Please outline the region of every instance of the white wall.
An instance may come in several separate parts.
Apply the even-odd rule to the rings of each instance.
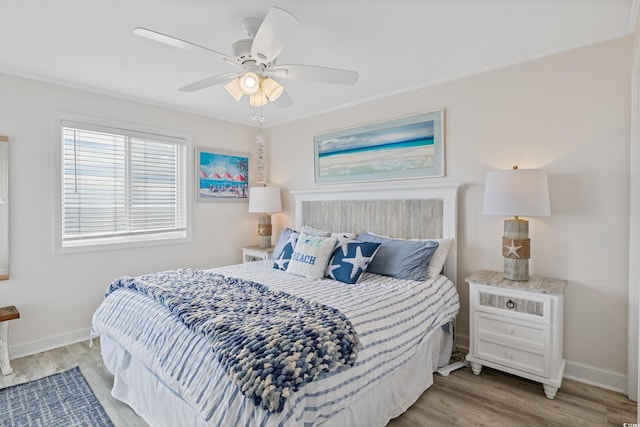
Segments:
[[[313,135],[329,131],[441,108],[445,109],[446,178],[423,180],[463,182],[459,200],[458,287],[463,302],[457,329],[463,343],[468,333],[468,291],[463,279],[478,269],[502,270],[501,243],[503,218],[481,216],[484,175],[489,171],[518,165],[522,168],[543,168],[549,172],[552,216],[530,219],[532,246],[531,274],[569,279],[565,305],[564,354],[568,362],[566,374],[619,390],[626,389],[627,305],[629,198],[630,77],[633,54],[633,42],[631,36],[375,101],[268,129],[271,154],[271,182],[287,189],[313,189]],[[286,212],[275,220],[276,227],[293,224],[293,200],[284,200]],[[384,182],[370,185],[389,185]]]
[[[183,132],[191,134],[194,147],[198,146],[251,153],[254,148],[256,129],[208,118],[40,82],[0,74],[0,134],[10,137],[10,280],[0,283],[0,306],[15,305],[21,313],[21,318],[10,323],[10,349],[13,357],[87,337],[92,315],[101,300],[110,281],[121,275],[133,275],[179,267],[205,268],[241,262],[241,245],[256,244],[257,217],[247,214],[247,203],[198,203],[192,205],[193,243],[133,249],[59,255],[54,255],[54,169],[58,163],[54,157],[55,138],[53,128],[53,111],[57,110]]]

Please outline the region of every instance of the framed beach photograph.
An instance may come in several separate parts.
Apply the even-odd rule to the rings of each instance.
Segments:
[[[444,176],[444,133],[443,129],[444,109],[412,116],[375,123],[314,136],[315,164],[315,183],[320,184],[423,178]]]
[[[200,202],[223,201],[248,201],[250,161],[250,156],[245,154],[199,148],[196,148],[196,201]]]

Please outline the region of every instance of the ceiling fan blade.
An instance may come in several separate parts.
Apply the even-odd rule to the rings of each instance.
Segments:
[[[281,53],[292,34],[297,27],[299,22],[297,18],[286,11],[276,7],[272,7],[267,14],[259,28],[254,38],[251,49],[251,56],[259,63],[267,64],[271,62]]]
[[[275,105],[280,108],[284,108],[289,107],[293,105],[293,101],[286,91],[284,91],[276,100],[272,102]]]
[[[269,72],[278,77],[290,79],[302,80],[328,83],[353,85],[359,80],[359,73],[354,71],[316,66],[296,65],[291,65],[281,65],[271,68]]]
[[[213,54],[223,61],[233,65],[239,65],[234,59],[224,54],[208,48],[161,33],[141,27],[137,27],[132,31],[137,35],[151,40],[182,49],[196,51],[203,51],[210,54]]]
[[[180,88],[178,90],[185,92],[193,92],[216,85],[220,83],[225,82],[237,77],[239,73],[225,73],[222,74],[211,76],[201,80],[195,82]]]

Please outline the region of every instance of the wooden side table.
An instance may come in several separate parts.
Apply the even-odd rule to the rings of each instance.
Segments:
[[[0,321],[1,325],[0,330],[0,369],[3,375],[10,375],[14,370],[11,368],[8,349],[8,321],[19,318],[20,314],[15,306],[0,307]]]

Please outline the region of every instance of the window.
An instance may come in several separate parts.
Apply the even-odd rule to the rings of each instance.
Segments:
[[[60,141],[60,233],[59,248],[116,245],[128,243],[152,242],[171,240],[185,240],[189,238],[187,204],[187,149],[189,141],[187,136],[170,135],[168,131],[142,130],[130,125],[122,125],[75,117],[71,119],[62,114],[59,121]]]

